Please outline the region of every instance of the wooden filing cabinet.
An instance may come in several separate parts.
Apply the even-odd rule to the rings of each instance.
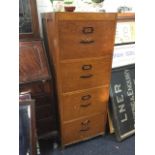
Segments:
[[[46,13],[42,15],[44,38],[48,43],[47,50],[48,48],[48,53],[53,70],[53,72],[56,82],[59,110],[60,117],[61,137],[61,142],[63,147],[70,144],[88,139],[94,137],[98,135],[103,135],[105,131],[105,126],[107,119],[107,107],[109,95],[109,87],[111,75],[112,58],[113,54],[115,32],[116,26],[116,21],[117,15],[114,13]]]

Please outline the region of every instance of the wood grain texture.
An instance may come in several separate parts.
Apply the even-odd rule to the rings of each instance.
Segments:
[[[98,12],[94,13],[96,12],[92,13],[91,12],[89,13],[81,13],[83,12],[75,13],[73,12],[69,13],[71,12],[59,13],[59,12],[54,15],[55,16],[57,20],[62,21],[71,21],[75,20],[80,21],[91,21],[89,20],[96,21],[115,21],[116,17],[116,13],[96,13]]]
[[[63,130],[64,134],[63,139],[65,144],[67,145],[78,141],[82,141],[90,137],[92,137],[98,134],[102,134],[104,133],[105,121],[105,116],[102,114],[98,114],[100,115],[93,115],[85,117],[86,118],[79,119],[75,121],[69,123],[65,123],[63,126]]]
[[[112,21],[85,21],[78,21],[74,20],[76,21],[62,21],[58,23],[59,28],[60,40],[59,38],[60,46],[60,56],[62,60],[67,59],[89,58],[96,57],[102,57],[107,55],[112,55],[113,45],[114,40],[107,36],[113,36],[115,32],[113,28],[116,22]],[[94,52],[94,51],[98,51],[99,52]]]
[[[124,22],[135,21],[135,13],[118,13],[117,17],[117,21],[120,22]]]
[[[49,74],[47,61],[44,51],[45,53],[43,45],[41,41],[20,41],[19,46],[19,77],[20,83],[35,81],[40,80],[45,80],[50,78],[50,76]]]
[[[71,93],[66,93],[64,96],[64,93],[62,97],[63,99],[63,114],[64,122],[72,120],[89,115],[95,113],[93,114],[99,113],[103,113],[105,114],[107,107],[108,98],[109,94],[109,88],[107,87],[96,87],[98,88],[94,88],[80,91],[81,92]]]
[[[109,58],[100,59],[96,60],[92,59],[86,60],[80,60],[79,62],[63,63],[60,64],[61,70],[62,91],[64,93],[78,90],[90,88],[95,87],[102,85],[109,85],[110,79],[110,74],[109,70],[111,69],[111,63],[112,58],[111,57]],[[91,65],[92,68],[87,70],[83,70],[82,67],[85,65]]]
[[[107,108],[109,96],[109,88],[111,76],[112,56],[113,56],[114,40],[116,28],[117,14],[111,13],[47,13],[42,15],[43,21],[44,32],[44,36],[48,42],[48,53],[52,65],[54,76],[56,80],[56,84],[58,100],[60,119],[61,143],[63,148],[66,144],[67,145],[93,137],[99,135],[103,134],[105,131],[105,124],[107,120]],[[86,121],[85,118],[90,118],[92,123],[90,130],[83,135],[79,132],[80,128],[81,121]],[[81,104],[87,107],[80,107]],[[81,101],[81,97],[83,97],[83,102]],[[93,97],[90,99],[89,94]],[[92,105],[88,102],[91,101]],[[87,109],[81,109],[83,108],[88,108]]]

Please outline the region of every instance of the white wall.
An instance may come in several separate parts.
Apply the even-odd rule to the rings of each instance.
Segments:
[[[112,11],[117,12],[117,8],[120,6],[126,6],[131,7],[133,12],[134,12],[135,9],[134,4],[134,0],[105,0],[104,3],[104,4],[106,11],[110,12],[114,12]]]

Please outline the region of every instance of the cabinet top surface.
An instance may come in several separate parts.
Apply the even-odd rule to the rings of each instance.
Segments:
[[[45,18],[49,18],[54,17],[54,16],[60,20],[74,20],[72,19],[81,20],[87,20],[85,19],[90,20],[88,19],[93,20],[93,19],[98,20],[96,19],[101,20],[105,19],[108,20],[112,20],[116,18],[118,19],[116,20],[127,19],[134,19],[135,17],[135,13],[118,13],[110,12],[106,13],[92,12],[51,12],[47,13],[42,13],[42,17]]]
[[[112,20],[116,19],[117,15],[117,13],[100,13],[94,12],[96,13],[88,12],[90,13],[79,12],[75,12],[69,13],[71,12],[51,12],[49,13],[43,13],[42,16],[44,18],[50,18],[54,17],[58,19],[59,20],[76,20],[74,19],[79,20],[104,20],[104,19],[108,20]]]

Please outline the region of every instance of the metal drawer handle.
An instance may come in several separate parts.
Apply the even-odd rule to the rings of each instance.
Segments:
[[[86,96],[82,96],[81,99],[82,100],[89,100],[91,97],[91,95],[84,95]]]
[[[91,70],[92,69],[92,65],[90,64],[86,65],[84,65],[82,66],[82,70]]]
[[[96,41],[92,40],[87,39],[85,40],[81,40],[80,43],[83,44],[91,44],[95,42]]]
[[[83,129],[80,129],[80,131],[86,131],[90,130],[90,127],[89,126]]]
[[[80,131],[87,131],[91,128],[88,126],[90,122],[90,120],[86,120],[82,122],[81,123],[82,127],[81,127]]]
[[[86,120],[80,123],[82,124],[80,125],[84,126],[89,124],[90,122],[90,120]]]
[[[82,33],[83,32],[85,34],[89,34],[94,32],[94,28],[92,27],[83,27]]]
[[[87,103],[82,104],[79,106],[83,107],[87,107],[91,105],[91,103],[89,102]]]
[[[90,78],[94,75],[92,74],[89,74],[85,75],[81,75],[80,78]]]

